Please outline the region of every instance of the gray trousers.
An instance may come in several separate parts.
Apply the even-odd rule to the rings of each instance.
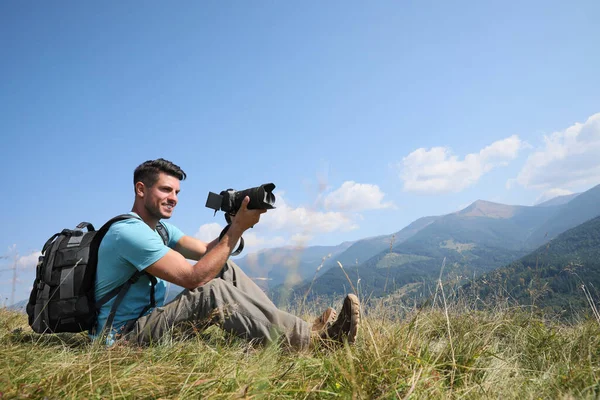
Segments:
[[[192,290],[184,290],[168,304],[156,308],[149,314],[138,319],[130,332],[125,334],[125,339],[143,344],[159,341],[174,329],[195,327],[202,328],[212,324],[218,324],[226,331],[247,339],[263,343],[268,343],[282,340],[286,345],[299,350],[307,349],[310,341],[310,325],[305,321],[289,313],[279,310],[259,287],[232,261],[227,261],[219,275],[204,285]]]

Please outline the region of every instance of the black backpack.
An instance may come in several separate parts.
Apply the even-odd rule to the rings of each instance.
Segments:
[[[95,284],[99,244],[113,223],[131,218],[140,218],[130,214],[124,214],[113,218],[104,224],[97,232],[91,223],[81,222],[74,230],[66,229],[53,235],[44,245],[36,269],[36,276],[26,309],[30,327],[38,333],[80,332],[94,329],[98,312],[102,305],[118,295],[113,305],[105,326],[110,327],[118,306],[131,285],[144,275],[148,276],[152,284],[150,302],[142,312],[140,317],[150,308],[155,306],[154,290],[157,281],[155,277],[143,271],[136,271],[128,281],[112,290],[100,299],[95,300]],[[160,221],[156,228],[164,243],[168,245],[168,233]],[[82,231],[87,227],[87,232]]]

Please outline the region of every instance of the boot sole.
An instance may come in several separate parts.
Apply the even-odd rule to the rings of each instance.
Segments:
[[[350,327],[347,333],[347,337],[348,343],[354,343],[358,335],[358,331],[361,320],[360,311],[360,304],[357,296],[353,294],[348,294],[345,300],[348,304],[350,311]]]

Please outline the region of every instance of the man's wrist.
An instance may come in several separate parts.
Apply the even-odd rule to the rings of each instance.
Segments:
[[[237,241],[242,235],[244,231],[239,225],[234,222],[230,226],[227,232],[227,235],[230,235],[237,243]]]

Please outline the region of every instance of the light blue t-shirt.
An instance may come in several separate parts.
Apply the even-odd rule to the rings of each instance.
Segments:
[[[168,248],[164,243],[159,233],[151,228],[144,222],[136,217],[114,223],[102,240],[99,248],[95,287],[95,295],[98,300],[113,289],[123,284],[137,271],[141,271],[154,263],[164,256],[184,235],[179,229],[168,223],[161,221],[168,233],[169,239]],[[112,336],[130,320],[138,318],[145,307],[150,304],[151,283],[147,276],[143,275],[136,283],[131,286],[117,309],[113,322],[113,328],[107,342],[112,343]],[[102,332],[113,304],[117,295],[101,307],[98,315],[96,332]],[[166,283],[158,277],[155,289],[156,306],[162,306],[164,302]],[[151,308],[146,314],[152,312]],[[137,216],[132,211],[130,214]]]

